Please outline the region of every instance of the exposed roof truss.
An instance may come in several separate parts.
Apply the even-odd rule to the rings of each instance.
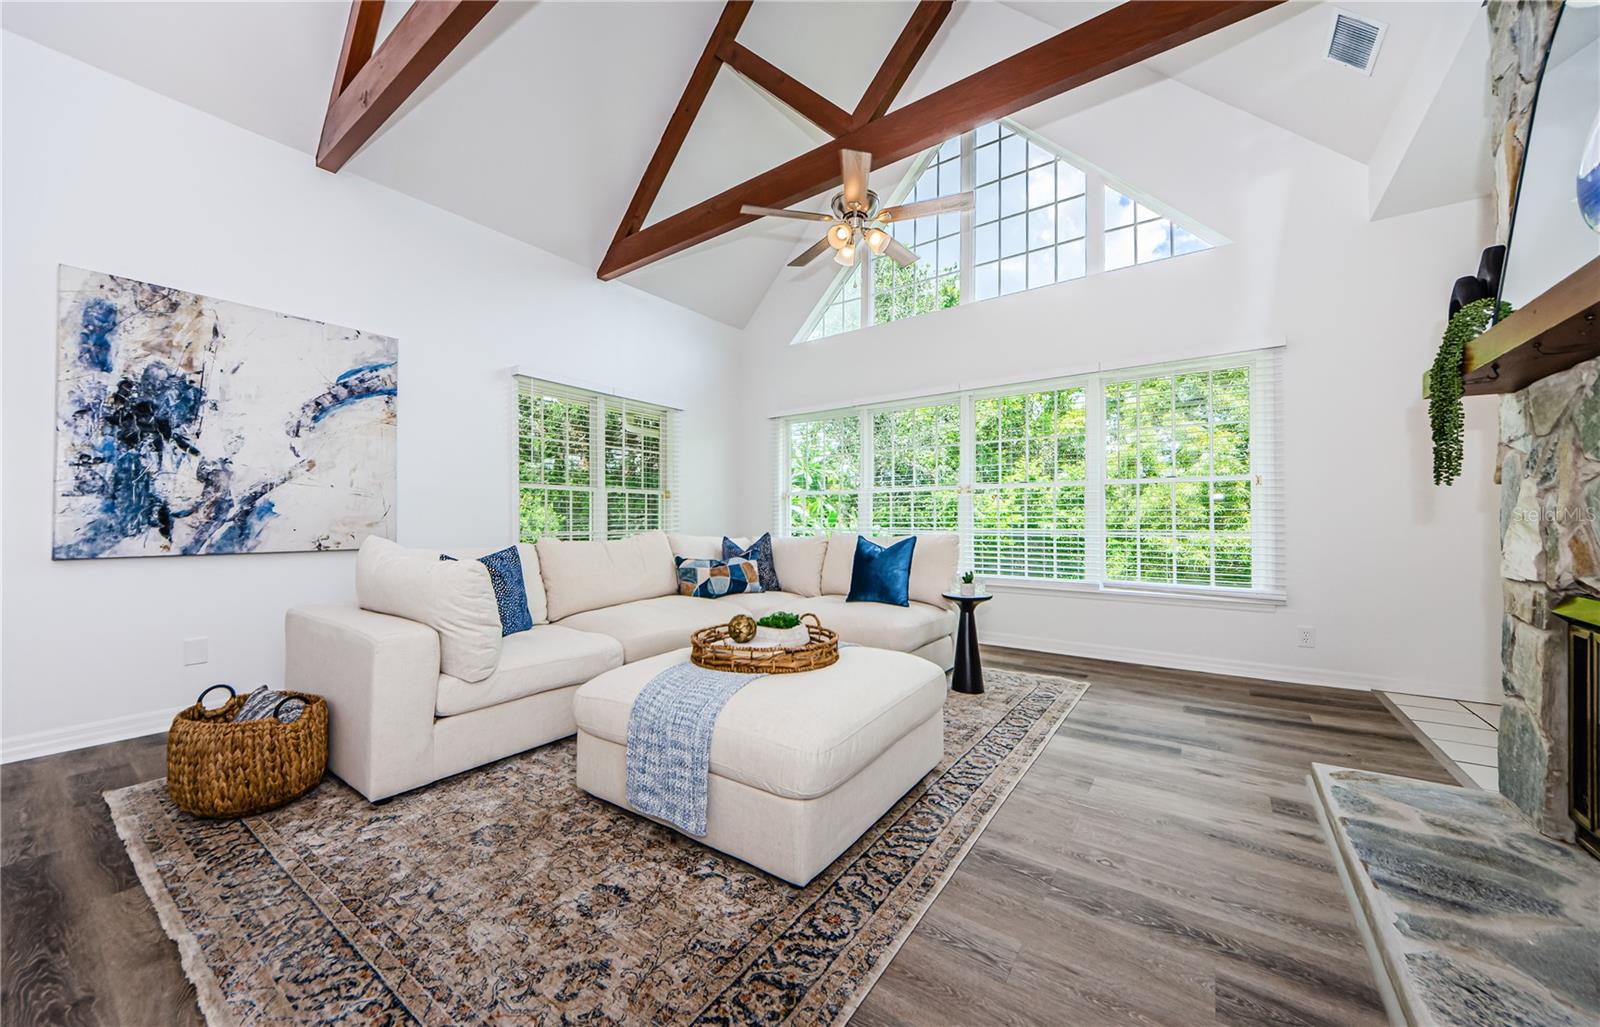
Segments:
[[[951,3],[920,2],[849,120],[849,131],[837,134],[840,110],[762,60],[758,67],[735,40],[750,4],[730,2],[719,20],[599,268],[598,277],[610,280],[755,220],[739,211],[742,204],[786,208],[840,184],[840,149],[870,152],[875,166],[887,166],[950,138],[1141,61],[1277,5],[1282,0],[1174,0],[1157,4],[1126,3],[892,112],[888,109],[949,12]],[[724,54],[744,61],[757,83],[834,135],[833,139],[787,162],[645,228],[644,221],[711,85]]]

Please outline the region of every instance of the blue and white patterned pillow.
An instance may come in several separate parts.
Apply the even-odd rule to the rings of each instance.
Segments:
[[[514,545],[478,558],[489,572],[504,636],[532,629],[533,623],[529,609],[524,576],[517,549]],[[455,557],[441,553],[440,561],[456,561]]]
[[[722,559],[743,558],[754,560],[758,567],[760,582],[762,591],[781,591],[782,587],[777,576],[773,554],[770,532],[764,534],[747,548],[742,548],[730,538],[724,536],[722,542]]]
[[[704,558],[688,558],[676,556],[679,594],[703,598],[717,598],[722,596],[763,591],[758,568],[754,561],[743,558],[720,560]]]

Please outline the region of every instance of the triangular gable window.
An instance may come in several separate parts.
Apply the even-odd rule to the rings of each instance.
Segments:
[[[808,341],[892,321],[1210,248],[1222,239],[1016,124],[1002,120],[949,140],[921,155],[885,204],[931,199],[973,189],[976,198],[975,211],[892,224],[889,231],[922,259],[905,269],[883,256],[841,270],[796,339]]]

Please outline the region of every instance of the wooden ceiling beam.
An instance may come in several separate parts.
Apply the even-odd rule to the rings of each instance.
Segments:
[[[491,10],[496,0],[426,0],[412,4],[374,53],[372,48],[382,4],[355,0],[335,81],[335,91],[326,113],[316,161],[318,168],[337,172],[386,121]]]
[[[728,0],[695,66],[620,223],[609,252],[614,251],[623,239],[639,231],[649,213],[711,87],[721,63],[718,53],[724,45],[733,41],[753,5],[749,0]]]
[[[913,11],[906,25],[864,93],[851,117],[852,128],[861,127],[885,114],[950,13],[953,3],[948,0],[922,0]]]
[[[384,6],[384,0],[353,0],[351,7],[334,81],[330,106],[349,85],[351,81],[372,56]]]
[[[721,61],[832,136],[842,135],[853,127],[852,115],[737,42],[729,40],[717,52]]]
[[[1126,3],[835,139],[690,208],[629,234],[619,234],[597,272],[601,279],[610,280],[756,220],[739,212],[742,204],[785,208],[840,185],[840,149],[868,151],[877,167],[885,167],[960,134],[1147,59],[1279,4],[1283,0],[1171,0],[1161,3]]]

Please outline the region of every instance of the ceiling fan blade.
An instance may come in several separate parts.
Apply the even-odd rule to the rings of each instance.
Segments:
[[[955,195],[890,207],[878,213],[877,219],[881,221],[904,221],[920,217],[968,211],[973,209],[975,205],[974,193],[969,191]]]
[[[843,200],[847,209],[852,208],[865,209],[868,202],[868,188],[867,184],[871,163],[871,154],[861,151],[845,149],[840,152],[841,160],[843,191]]]
[[[788,264],[789,267],[804,267],[830,248],[829,240],[825,237],[799,255]]]
[[[920,259],[917,254],[912,251],[891,236],[884,253],[902,267],[910,266]]]
[[[832,215],[807,211],[765,207],[746,204],[740,208],[742,214],[749,215],[778,217],[811,221],[821,221],[826,222],[834,220]]]

